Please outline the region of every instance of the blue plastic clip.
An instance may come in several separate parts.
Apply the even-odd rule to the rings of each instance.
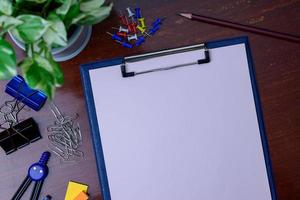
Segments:
[[[12,96],[26,105],[36,111],[40,110],[46,101],[47,100],[47,96],[45,94],[38,90],[31,89],[27,84],[22,76],[18,75],[14,77],[13,78],[6,86],[5,92]]]

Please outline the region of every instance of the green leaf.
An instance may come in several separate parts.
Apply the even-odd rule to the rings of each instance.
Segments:
[[[24,77],[29,86],[33,88],[41,90],[51,99],[53,99],[55,90],[55,79],[53,75],[54,70],[49,61],[45,58],[35,53],[33,58],[27,58],[22,62],[21,66],[23,70]],[[49,72],[49,68],[50,66],[51,70]]]
[[[63,72],[59,64],[53,60],[51,53],[50,56],[51,54],[51,59],[49,58],[47,58],[53,67],[54,71],[55,85],[57,87],[61,87],[64,83],[64,77]]]
[[[11,15],[13,12],[12,0],[0,0],[0,13],[6,15]]]
[[[44,54],[46,59],[49,61],[52,66],[54,71],[55,85],[58,87],[62,86],[64,82],[64,78],[63,73],[59,64],[55,61],[54,60],[52,55],[51,50],[48,45],[44,42],[43,41],[40,45],[40,48],[44,50]]]
[[[59,17],[55,14],[50,14],[52,15],[49,15],[47,20],[51,22],[52,22],[52,24],[47,30],[43,36],[44,42],[45,40],[50,47],[53,45],[64,46],[67,44],[67,34],[66,29],[64,24]]]
[[[4,31],[7,31],[23,23],[22,21],[10,16],[7,16],[4,15],[0,16],[0,27],[3,28]]]
[[[112,8],[113,4],[112,3],[108,6],[105,6],[91,10],[92,11],[82,13],[72,20],[71,24],[88,25],[96,24],[100,22],[109,16],[109,14]]]
[[[10,44],[6,41],[5,40],[0,38],[0,79],[9,79],[17,74],[16,65],[16,55],[14,50]]]
[[[83,12],[88,12],[96,8],[98,8],[106,1],[104,0],[90,0],[86,1],[83,1],[80,5],[80,10]]]
[[[30,2],[36,3],[37,4],[41,4],[46,2],[48,0],[16,0],[17,3]]]
[[[32,15],[21,15],[16,18],[24,22],[22,24],[12,29],[12,34],[19,40],[24,43],[33,43],[39,40],[51,25],[51,23],[42,18],[38,16]]]
[[[59,15],[65,16],[68,12],[72,4],[76,2],[76,0],[65,0],[62,5],[58,8],[56,9],[56,13]]]
[[[72,20],[80,14],[80,6],[79,4],[75,4],[73,5],[72,5],[70,9],[66,15],[65,15],[63,20],[65,25],[66,25],[67,30],[70,27]]]
[[[58,3],[63,3],[67,1],[68,0],[54,0]]]

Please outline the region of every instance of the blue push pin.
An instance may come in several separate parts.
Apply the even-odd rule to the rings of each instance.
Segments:
[[[38,200],[41,190],[44,181],[48,174],[48,170],[47,163],[50,157],[50,152],[46,151],[42,155],[39,161],[40,162],[35,163],[30,166],[28,170],[28,174],[14,195],[12,199],[13,200],[20,200],[23,195],[33,180],[35,183],[30,199],[31,200]]]
[[[136,46],[140,46],[144,41],[145,43],[145,38],[142,36],[140,36],[136,42],[135,44]]]
[[[135,7],[135,18],[139,19],[142,18],[141,11],[141,9],[137,7],[136,9]]]
[[[161,28],[158,26],[157,26],[153,27],[153,28],[149,30],[149,34],[152,35],[153,35]]]
[[[114,34],[107,32],[107,34],[109,34],[113,40],[118,41],[122,41],[122,38],[120,37],[115,33]]]
[[[5,92],[12,96],[26,105],[36,111],[40,110],[46,101],[47,100],[47,96],[42,92],[38,90],[35,90],[29,87],[22,76],[18,75],[12,78],[12,79],[6,86]]]
[[[129,49],[133,48],[133,45],[129,43],[120,41],[118,41],[117,40],[115,41],[119,43],[123,45],[122,46],[126,48],[131,48]]]
[[[153,28],[154,27],[161,25],[162,23],[165,19],[166,18],[157,18],[152,24]]]

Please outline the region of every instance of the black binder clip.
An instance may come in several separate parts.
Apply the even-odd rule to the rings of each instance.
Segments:
[[[22,76],[18,75],[17,74],[6,86],[5,92],[9,94],[29,107],[35,110],[36,111],[40,110],[42,106],[43,106],[47,99],[47,97],[45,94],[38,90],[31,89],[27,84]]]
[[[34,118],[30,118],[24,121],[23,121],[0,133],[0,145],[7,155],[31,143],[41,138],[41,137],[38,126],[34,120],[32,119]]]

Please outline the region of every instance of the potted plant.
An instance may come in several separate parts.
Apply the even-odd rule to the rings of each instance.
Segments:
[[[62,71],[59,64],[55,61],[52,54],[56,52],[63,51],[64,47],[69,45],[79,38],[78,36],[83,29],[83,25],[92,25],[100,22],[108,16],[112,7],[112,3],[103,7],[104,0],[0,0],[0,79],[9,79],[17,74],[17,65],[22,69],[23,76],[30,87],[41,90],[51,99],[53,99],[56,87],[62,86],[64,80]],[[25,49],[26,57],[17,64],[16,58],[16,54],[12,46],[4,39],[8,32],[16,43]]]

